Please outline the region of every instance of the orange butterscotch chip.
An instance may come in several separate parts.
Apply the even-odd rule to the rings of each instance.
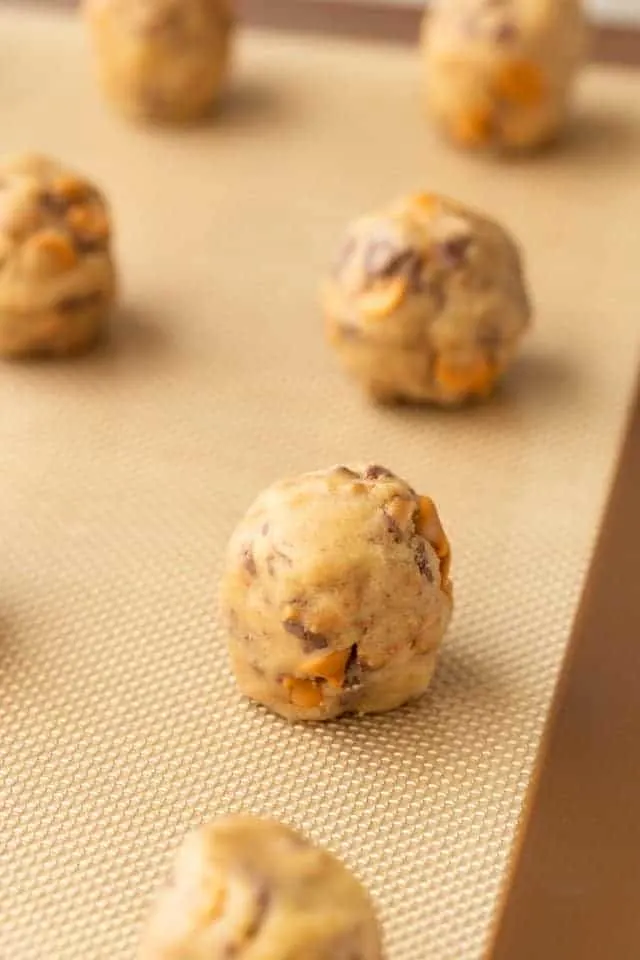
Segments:
[[[526,60],[513,60],[502,66],[494,81],[494,89],[497,96],[512,103],[522,106],[534,106],[542,100],[545,94],[545,82],[542,72],[536,64]]]
[[[100,208],[77,205],[70,208],[66,215],[67,222],[72,229],[88,236],[99,238],[106,238],[109,233],[109,222],[104,212]]]
[[[431,213],[436,210],[440,202],[438,196],[434,194],[424,192],[412,196],[410,201],[412,205],[418,207],[421,211]]]
[[[450,552],[448,551],[445,555],[439,558],[440,562],[441,588],[445,593],[451,596],[452,590],[452,585],[449,577],[451,562]]]
[[[431,544],[439,557],[445,554],[448,550],[448,542],[440,521],[434,502],[430,497],[422,496],[419,499],[419,507],[417,525],[418,532]]]
[[[487,144],[491,139],[493,128],[493,119],[491,110],[487,107],[479,107],[466,110],[453,119],[450,128],[451,136],[457,141],[467,146],[481,146]]]
[[[452,589],[448,578],[450,567],[450,545],[440,521],[434,502],[429,497],[423,496],[419,498],[419,511],[417,525],[418,532],[429,542],[434,549],[439,560],[441,577],[441,588],[448,593]]]
[[[470,362],[456,362],[448,360],[442,357],[438,357],[435,363],[433,372],[435,380],[445,389],[455,394],[471,394],[484,395],[489,393],[496,379],[496,367],[481,356]]]
[[[388,315],[402,302],[407,290],[407,279],[403,276],[396,276],[376,284],[358,297],[358,306],[366,316],[375,319],[382,318]]]
[[[322,692],[319,686],[311,680],[301,679],[290,677],[286,677],[282,679],[282,684],[289,694],[291,702],[296,706],[304,708],[313,708],[322,705],[323,701],[323,697]]]
[[[83,180],[71,175],[62,175],[55,178],[51,185],[51,192],[62,197],[69,202],[76,202],[84,199],[87,194],[87,184]]]
[[[350,654],[350,648],[345,650],[335,651],[326,655],[306,661],[301,671],[307,673],[311,676],[324,679],[333,686],[339,688],[343,685],[346,667]]]
[[[77,264],[77,256],[73,247],[67,239],[55,230],[45,230],[35,235],[28,243],[28,249],[40,262],[44,261],[57,269],[69,269]]]

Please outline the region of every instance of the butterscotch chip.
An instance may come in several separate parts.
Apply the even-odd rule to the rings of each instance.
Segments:
[[[425,211],[430,216],[439,204],[440,199],[436,194],[423,192],[423,193],[416,194],[412,197],[412,201],[416,208]]]
[[[24,246],[24,257],[31,269],[42,274],[67,272],[77,264],[78,257],[71,239],[52,227],[40,230],[25,241]]]
[[[433,499],[421,495],[419,499],[418,514],[416,522],[416,529],[432,546],[440,562],[441,585],[444,591],[450,593],[452,588],[449,576],[451,557],[450,545],[441,523]]]
[[[386,712],[423,693],[428,686],[452,608],[452,591],[449,575],[449,546],[432,499],[420,498],[409,485],[378,464],[362,468],[336,467],[276,483],[259,496],[231,537],[221,588],[221,609],[227,632],[233,669],[241,692],[291,720],[326,720],[348,713]]]
[[[493,82],[493,88],[499,97],[514,104],[524,106],[535,106],[541,103],[548,93],[544,76],[540,67],[535,63],[525,60],[509,60],[497,69],[495,78]]]
[[[283,686],[289,696],[290,701],[293,706],[306,710],[318,707],[323,703],[323,696],[318,684],[311,680],[295,678],[296,677],[284,677],[282,681]]]
[[[490,108],[481,108],[470,104],[458,114],[451,117],[450,122],[450,131],[454,139],[468,146],[480,146],[489,143],[492,137],[493,119],[493,114]]]
[[[106,239],[109,235],[110,229],[108,219],[103,209],[99,209],[94,205],[78,205],[70,207],[66,218],[71,230],[82,237],[92,237],[98,239]]]
[[[59,196],[72,203],[85,200],[91,189],[87,182],[73,174],[63,174],[52,179],[51,188],[52,194]]]
[[[101,85],[108,99],[128,116],[163,121],[187,121],[205,115],[219,98],[227,75],[232,24],[232,16],[228,0],[83,0]]]
[[[435,362],[433,373],[435,379],[441,387],[445,390],[466,394],[474,394],[480,396],[490,393],[495,381],[495,371],[492,363],[483,356],[475,356],[468,360],[457,361],[453,359],[448,359],[444,356],[438,356]]]
[[[434,119],[454,141],[466,147],[493,147],[501,149],[519,149],[535,147],[552,139],[562,127],[569,111],[575,80],[585,56],[587,32],[582,0],[508,0],[504,3],[485,0],[448,0],[433,6],[424,22],[422,44],[427,106]]]
[[[306,662],[301,668],[302,671],[307,673],[316,679],[323,680],[338,688],[343,686],[347,664],[351,655],[351,649],[337,650],[322,657],[317,657]]]
[[[178,851],[169,885],[160,893],[143,934],[139,960],[295,960],[382,960],[381,934],[372,900],[355,876],[333,854],[314,846],[296,831],[276,822],[245,816],[234,816],[209,823],[188,836]]]
[[[364,315],[374,318],[382,318],[393,312],[403,300],[407,290],[407,280],[401,276],[395,276],[374,285],[371,289],[363,291],[358,300],[360,309]]]
[[[432,194],[417,194],[400,201],[387,210],[363,217],[348,227],[348,238],[322,293],[328,340],[346,369],[375,399],[421,401],[450,405],[488,396],[514,356],[531,317],[520,254],[514,240],[498,223],[458,203]]]
[[[50,158],[26,154],[0,163],[0,355],[7,357],[58,356],[77,353],[90,347],[102,334],[114,295],[115,273],[110,251],[110,226],[106,201],[95,186]]]

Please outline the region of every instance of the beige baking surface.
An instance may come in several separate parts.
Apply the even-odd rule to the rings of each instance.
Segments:
[[[90,80],[81,31],[70,19],[1,14],[0,115],[3,149],[40,148],[74,162],[108,186],[117,216],[125,309],[109,351],[68,367],[5,367],[0,373],[0,851],[0,957],[4,960],[119,960],[132,956],[145,906],[186,828],[204,819],[239,808],[267,813],[296,824],[346,858],[371,886],[383,910],[391,960],[479,960],[610,480],[638,360],[637,214],[640,200],[640,74],[595,71],[584,84],[582,130],[557,154],[507,167],[457,155],[439,144],[420,120],[416,58],[403,50],[251,35],[242,41],[235,101],[217,125],[182,134],[131,129],[105,111]],[[236,697],[212,611],[221,554],[231,527],[260,488],[279,475],[336,462],[371,458],[388,464],[437,499],[454,544],[458,611],[431,694],[420,704],[391,716],[321,727],[291,727]],[[424,185],[492,209],[519,233],[528,251],[539,322],[522,362],[497,401],[461,414],[370,409],[337,371],[323,344],[315,300],[315,284],[347,218],[404,190]]]

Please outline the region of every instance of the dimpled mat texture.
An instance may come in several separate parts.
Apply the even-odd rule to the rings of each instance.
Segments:
[[[638,358],[638,278],[633,260],[640,118],[640,74],[594,70],[583,85],[581,123],[561,151],[509,166],[455,154],[435,140],[420,116],[418,58],[408,50],[251,34],[241,40],[233,96],[216,124],[178,132],[131,127],[105,109],[92,82],[82,31],[70,16],[23,13],[0,14],[3,47],[0,98],[3,151],[34,148],[55,154],[101,181],[113,201],[122,274],[121,307],[110,346],[90,358],[66,365],[6,366],[0,371],[0,957],[4,960],[124,960],[133,954],[148,903],[186,829],[208,818],[240,809],[270,815],[301,828],[344,858],[370,887],[381,908],[390,960],[478,960],[482,953],[619,448]],[[453,544],[457,609],[431,692],[420,702],[391,716],[296,728],[241,700],[234,689],[215,615],[216,586],[226,537],[257,492],[276,477],[338,462],[362,460],[386,463],[436,499]],[[521,238],[527,250],[538,321],[519,364],[494,402],[459,413],[370,408],[338,370],[323,341],[316,300],[317,285],[348,218],[415,187],[436,189],[496,212]]]

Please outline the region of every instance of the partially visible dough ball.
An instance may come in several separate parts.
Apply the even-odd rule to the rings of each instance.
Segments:
[[[514,241],[499,224],[453,201],[427,193],[406,198],[388,209],[357,220],[349,229],[334,270],[323,292],[328,337],[343,365],[371,396],[382,401],[429,401],[448,406],[489,394],[512,358],[530,320],[530,310],[519,251]]]
[[[328,852],[311,845],[303,836],[278,823],[257,818],[236,816],[214,822],[189,835],[177,854],[171,883],[159,896],[143,938],[140,960],[320,960],[382,960],[381,939],[374,908],[364,888],[343,864]]]
[[[501,148],[528,148],[542,144],[554,137],[565,120],[576,74],[584,58],[586,46],[586,24],[580,0],[445,0],[426,16],[423,34],[423,52],[428,105],[435,118],[455,142],[472,147],[492,145]]]
[[[382,466],[358,468],[335,467],[275,483],[258,497],[230,539],[221,593],[221,605],[228,632],[232,664],[241,692],[291,720],[326,720],[348,713],[386,712],[422,694],[429,684],[452,609],[452,589],[449,577],[449,545],[432,502]]]
[[[45,157],[25,155],[0,162],[0,355],[7,357],[60,356],[81,352],[91,346],[103,332],[115,289],[115,272],[110,249],[111,228],[105,198],[95,185],[72,172],[56,161]]]
[[[106,94],[127,115],[161,121],[185,121],[198,118],[208,112],[220,95],[227,70],[232,18],[228,0],[85,0],[86,13],[93,40],[100,78]]]

